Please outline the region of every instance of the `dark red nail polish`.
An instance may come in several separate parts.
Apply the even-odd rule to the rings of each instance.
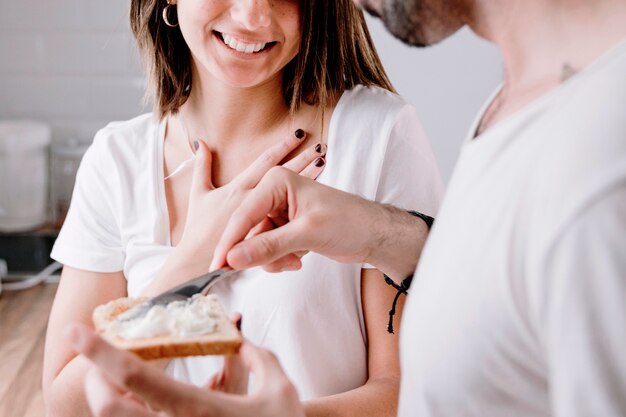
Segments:
[[[198,141],[194,141],[193,144],[194,150],[196,150],[196,152],[199,148],[199,143]]]
[[[241,331],[242,317],[240,316],[236,323],[236,326],[239,331]]]
[[[297,129],[294,134],[296,138],[301,139],[305,136],[305,134],[304,130],[300,129]]]
[[[322,147],[322,145],[321,144],[317,144],[315,147],[315,151],[318,153],[321,153]]]
[[[317,158],[314,163],[316,167],[321,167],[325,165],[325,161],[324,158],[320,158],[322,157],[318,158]]]

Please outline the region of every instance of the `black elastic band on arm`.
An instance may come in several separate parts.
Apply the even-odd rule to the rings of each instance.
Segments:
[[[410,210],[406,211],[412,215],[422,219],[427,225],[427,226],[429,230],[431,229],[435,219],[432,217],[416,211]]]
[[[388,333],[394,334],[393,325],[393,318],[395,314],[396,306],[398,300],[401,294],[408,295],[408,290],[412,282],[413,274],[404,279],[399,285],[394,282],[388,275],[384,275],[385,282],[389,285],[395,288],[397,291],[396,295],[392,304],[392,308],[389,312],[389,320],[387,329]],[[435,219],[432,217],[416,211],[409,210],[408,213],[412,215],[420,218],[426,223],[429,230],[431,229]]]
[[[393,326],[393,318],[395,314],[396,305],[400,295],[403,294],[407,295],[410,286],[413,278],[413,274],[403,280],[399,285],[394,282],[390,277],[384,275],[385,282],[389,285],[395,288],[397,292],[393,302],[391,310],[389,312],[389,320],[388,324],[387,331],[392,334],[394,333]]]

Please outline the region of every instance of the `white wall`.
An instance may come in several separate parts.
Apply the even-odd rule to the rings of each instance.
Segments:
[[[97,130],[112,120],[126,119],[143,111],[142,103],[144,79],[129,28],[128,19],[129,0],[0,0],[0,118],[24,117],[40,119],[49,122],[53,129],[53,141],[75,137],[88,142]]]
[[[0,119],[19,117],[37,118],[48,122],[53,126],[53,141],[60,141],[73,136],[88,142],[97,130],[109,121],[127,119],[148,109],[142,103],[144,79],[128,24],[129,0],[0,0]],[[434,48],[419,50],[407,47],[387,34],[380,22],[370,20],[370,27],[380,54],[397,89],[416,106],[430,135],[445,178],[449,177],[461,141],[478,108],[501,78],[499,61],[495,49],[465,31]]]
[[[474,35],[469,29],[463,29],[449,39],[435,46],[423,49],[408,47],[390,35],[379,21],[368,17],[368,23],[379,54],[396,89],[403,96],[416,107],[426,130],[429,135],[444,178],[447,182],[452,171],[460,146],[477,114],[491,93],[502,80],[501,60],[494,46]]]

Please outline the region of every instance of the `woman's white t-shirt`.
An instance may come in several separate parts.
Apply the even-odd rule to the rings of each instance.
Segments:
[[[112,123],[98,133],[80,166],[70,209],[51,256],[62,264],[89,271],[104,272],[122,271],[128,282],[128,296],[137,296],[148,286],[172,250],[164,189],[163,154],[165,123],[147,114],[125,122]],[[243,313],[242,332],[252,342],[274,351],[288,375],[295,384],[303,400],[343,392],[363,385],[367,379],[367,337],[361,305],[361,265],[337,263],[311,252],[304,257],[302,270],[271,275],[259,268],[250,269],[214,287],[227,311]],[[342,95],[330,120],[326,166],[318,182],[374,200],[435,215],[440,201],[443,185],[430,145],[413,108],[396,95],[381,89],[358,86]],[[195,357],[172,361],[167,371],[178,379],[202,385],[223,366],[220,357]]]

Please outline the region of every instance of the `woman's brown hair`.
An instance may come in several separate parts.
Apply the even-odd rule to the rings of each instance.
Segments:
[[[302,39],[298,55],[285,67],[283,81],[283,96],[292,113],[303,103],[325,107],[335,93],[350,89],[359,84],[367,86],[377,86],[395,92],[383,68],[372,41],[362,12],[353,4],[353,0],[301,0],[302,14]],[[130,22],[132,30],[145,61],[150,79],[150,92],[154,99],[155,112],[161,117],[169,113],[176,113],[188,98],[192,81],[191,58],[190,52],[179,28],[168,27],[162,19],[163,8],[167,5],[166,0],[131,0]]]

